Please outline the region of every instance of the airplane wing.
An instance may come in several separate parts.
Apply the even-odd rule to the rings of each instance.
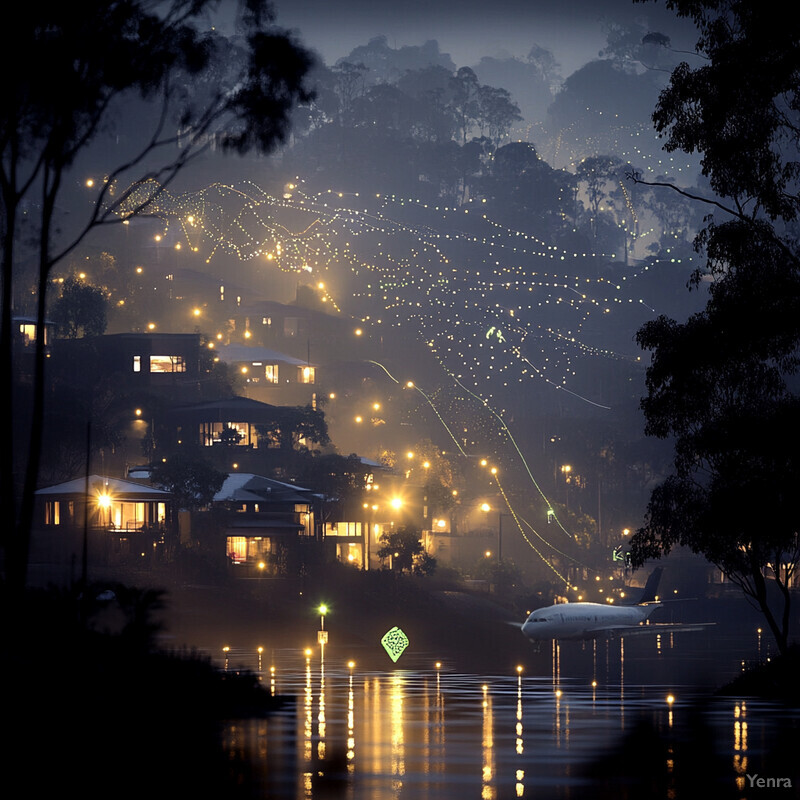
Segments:
[[[655,623],[636,625],[626,625],[622,624],[616,625],[599,626],[595,628],[590,629],[589,633],[606,633],[623,635],[627,636],[645,634],[655,634],[677,632],[695,632],[705,630],[717,623]]]

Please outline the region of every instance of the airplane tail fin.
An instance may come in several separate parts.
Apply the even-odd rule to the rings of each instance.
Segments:
[[[652,603],[656,601],[656,595],[661,576],[663,571],[663,567],[656,567],[647,579],[642,595],[638,602],[638,605]]]

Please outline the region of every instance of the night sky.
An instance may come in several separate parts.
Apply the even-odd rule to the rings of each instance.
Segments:
[[[482,57],[507,55],[525,57],[534,43],[553,51],[562,68],[565,77],[587,61],[595,57],[606,42],[602,27],[607,19],[621,22],[646,21],[647,28],[672,35],[674,44],[685,46],[694,40],[694,29],[685,21],[681,21],[660,2],[634,3],[630,0],[437,0],[407,0],[397,3],[357,0],[334,2],[327,0],[274,0],[278,24],[299,31],[305,44],[315,50],[330,64],[376,36],[386,35],[392,47],[421,44],[430,39],[438,40],[441,51],[449,53],[457,66],[472,65]]]

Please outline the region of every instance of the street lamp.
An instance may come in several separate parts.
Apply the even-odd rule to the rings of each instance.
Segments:
[[[317,609],[320,615],[320,629],[318,632],[318,642],[320,646],[321,661],[324,661],[324,647],[328,640],[328,633],[324,628],[324,619],[328,609],[327,605],[321,604]]]

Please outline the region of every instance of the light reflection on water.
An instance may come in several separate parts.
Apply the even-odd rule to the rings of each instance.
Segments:
[[[552,673],[543,678],[523,674],[481,676],[434,669],[377,671],[365,672],[315,657],[301,659],[291,652],[275,654],[271,671],[262,672],[272,691],[295,699],[268,719],[232,723],[227,727],[225,745],[231,761],[258,787],[257,797],[286,800],[419,798],[500,800],[517,797],[553,798],[612,797],[598,794],[587,769],[594,764],[613,763],[615,748],[645,720],[653,733],[667,742],[661,765],[668,777],[675,768],[674,734],[689,725],[698,695],[674,685],[630,684],[599,685],[581,678],[562,677],[561,647],[551,648]],[[703,719],[711,732],[719,762],[706,768],[718,771],[720,784],[729,793],[716,797],[759,798],[764,790],[748,789],[747,773],[791,778],[796,788],[800,782],[794,761],[777,775],[775,761],[767,760],[778,736],[784,736],[787,728],[796,738],[800,714],[747,700],[718,698],[705,705]],[[625,647],[618,652],[620,676],[624,676]],[[596,676],[598,647],[590,648]],[[642,754],[628,753],[634,761]]]

